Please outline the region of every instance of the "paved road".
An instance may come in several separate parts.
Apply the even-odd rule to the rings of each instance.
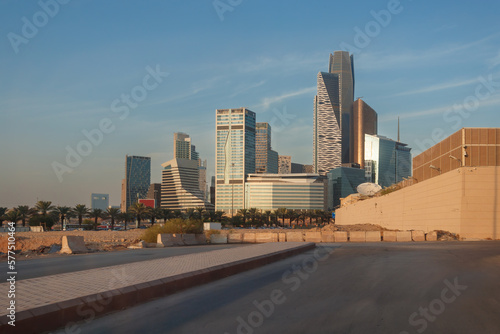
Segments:
[[[245,245],[206,245],[202,246],[177,247],[159,248],[155,248],[93,253],[88,254],[64,255],[53,257],[39,258],[27,260],[17,261],[16,268],[18,273],[17,280],[20,280],[44,276],[103,267],[140,261],[149,260],[180,255],[197,253],[220,249],[247,246]],[[5,282],[7,277],[6,270],[0,273],[0,282]]]
[[[313,251],[260,268],[144,304],[79,325],[80,333],[246,333],[448,333],[500,333],[500,242],[449,242],[448,243],[374,244],[326,244]]]

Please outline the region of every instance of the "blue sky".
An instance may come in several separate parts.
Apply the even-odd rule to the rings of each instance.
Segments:
[[[167,1],[119,1],[75,0],[69,1],[41,0],[51,15],[45,14],[40,2],[3,0],[0,5],[0,206],[34,205],[37,200],[50,200],[57,205],[90,204],[90,193],[110,193],[110,203],[118,206],[126,154],[152,156],[152,183],[161,181],[161,163],[171,159],[173,132],[189,132],[202,158],[208,160],[210,176],[214,169],[214,116],[216,108],[248,107],[257,113],[258,120],[273,124],[273,149],[299,163],[310,164],[312,160],[312,109],[318,71],[327,71],[329,54],[344,47],[355,53],[355,97],[361,97],[379,113],[379,134],[395,138],[397,133],[397,116],[401,118],[402,141],[407,142],[415,154],[463,127],[499,127],[500,89],[500,4],[495,0],[471,1],[362,1],[233,0]],[[107,132],[90,147],[80,147],[87,155],[70,165],[66,162],[67,148],[75,150],[86,138],[82,131],[98,130],[103,121]],[[114,101],[134,92],[138,98],[126,117],[112,107]],[[142,88],[149,69],[167,73],[158,84],[150,77],[147,82],[151,90]],[[59,166],[59,177],[54,171],[54,165]],[[378,23],[372,13],[380,13]],[[214,3],[223,9],[215,10]]]

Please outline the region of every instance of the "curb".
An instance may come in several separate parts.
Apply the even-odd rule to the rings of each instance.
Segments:
[[[0,329],[4,332],[13,332],[26,334],[65,329],[71,334],[78,329],[77,321],[90,321],[111,312],[118,311],[158,298],[170,295],[186,289],[201,285],[256,268],[314,249],[317,246],[313,243],[306,243],[291,249],[283,250],[272,253],[196,271],[143,283],[137,284],[114,290],[110,290],[36,308],[17,312],[16,317],[16,327],[6,325],[9,320],[6,316],[0,317]],[[86,319],[79,315],[82,311],[91,316]]]

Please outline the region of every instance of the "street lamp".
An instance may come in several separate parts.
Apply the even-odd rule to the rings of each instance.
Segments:
[[[437,170],[439,173],[440,175],[441,173],[442,172],[440,168],[433,165],[430,165],[429,168]]]
[[[462,160],[461,160],[458,158],[452,155],[449,155],[449,158],[453,159],[459,162],[460,163],[460,167],[464,166],[463,165]]]

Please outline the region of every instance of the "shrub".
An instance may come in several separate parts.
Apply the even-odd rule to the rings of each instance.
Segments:
[[[176,218],[168,221],[164,224],[156,224],[148,228],[141,236],[141,240],[152,243],[157,243],[157,234],[195,234],[203,232],[203,224],[202,220],[192,219],[188,219]]]

